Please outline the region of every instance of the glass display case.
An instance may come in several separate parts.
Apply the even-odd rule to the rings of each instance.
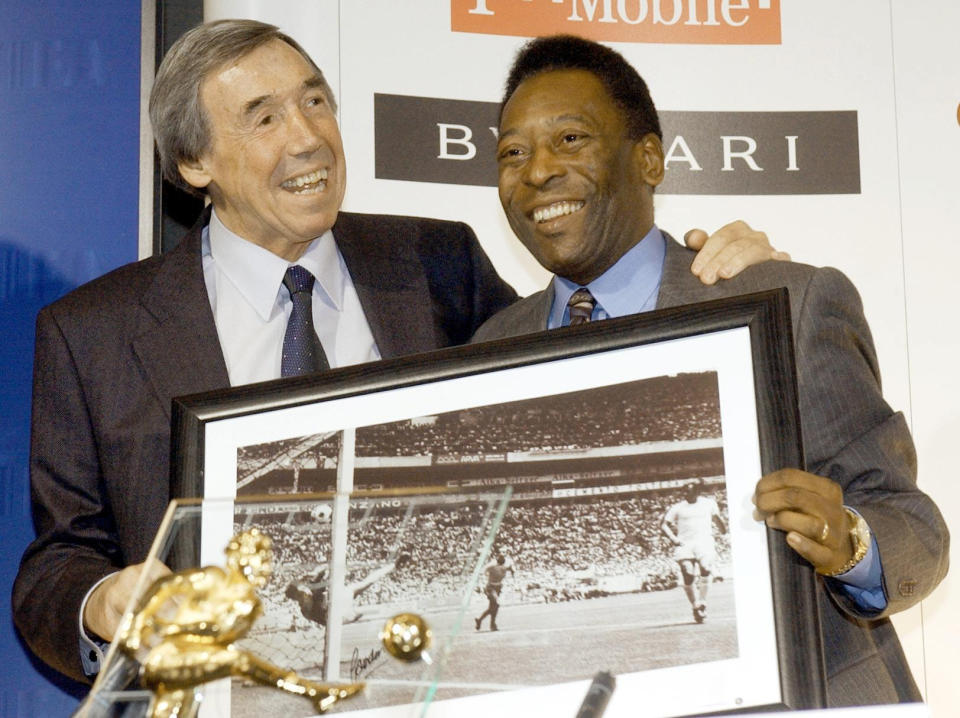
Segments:
[[[346,495],[306,494],[214,500],[172,501],[149,556],[164,563],[184,579],[172,590],[141,582],[122,625],[136,628],[135,614],[145,607],[164,618],[166,635],[187,636],[181,650],[190,653],[198,640],[208,651],[211,640],[232,651],[231,677],[200,684],[194,690],[201,716],[313,715],[310,701],[261,682],[263,674],[249,668],[246,656],[319,684],[364,683],[362,692],[335,705],[330,712],[389,710],[389,715],[420,716],[434,699],[513,687],[480,683],[450,666],[463,630],[475,631],[475,618],[467,614],[471,602],[486,601],[479,593],[510,492],[464,494],[438,489],[432,492],[365,491]],[[85,718],[133,718],[150,715],[151,691],[138,687],[142,662],[158,662],[159,630],[132,655],[113,642],[92,691],[75,715]],[[231,581],[224,551],[232,537],[253,529],[270,538],[273,562],[263,586],[253,587],[262,610],[243,637],[229,642],[227,625],[236,611],[236,586],[219,594],[203,587]],[[386,623],[400,613],[422,617],[431,632],[429,644],[416,660],[401,660],[390,655],[380,637]]]

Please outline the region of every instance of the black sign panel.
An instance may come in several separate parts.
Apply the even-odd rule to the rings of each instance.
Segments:
[[[768,112],[703,112],[661,111],[667,169],[665,180],[656,190],[661,194],[714,195],[774,195],[859,194],[860,172],[858,120],[856,111]],[[497,186],[497,170],[495,156],[499,103],[379,94],[375,95],[375,150],[377,178],[462,185]]]

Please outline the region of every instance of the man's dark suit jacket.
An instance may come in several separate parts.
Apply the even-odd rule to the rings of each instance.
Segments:
[[[172,397],[227,387],[228,376],[204,282],[201,261],[201,230],[208,215],[170,252],[116,270],[76,290],[39,312],[37,327],[31,445],[31,489],[37,537],[25,553],[13,590],[14,622],[33,651],[54,668],[74,678],[84,680],[79,654],[78,613],[83,598],[95,582],[120,567],[144,560],[169,500],[170,411]],[[515,293],[497,274],[467,225],[426,219],[341,213],[334,228],[338,248],[344,257],[381,356],[387,358],[465,343],[484,320],[516,299]]]
[[[835,706],[901,702],[921,699],[888,615],[909,607],[929,594],[947,572],[949,537],[943,518],[931,499],[917,488],[915,449],[902,413],[894,413],[882,398],[876,356],[858,293],[846,277],[836,270],[783,262],[768,262],[748,268],[736,278],[706,287],[688,270],[695,255],[669,238],[657,308],[665,308],[781,287],[789,290],[796,354],[804,454],[807,471],[833,479],[843,487],[845,503],[863,515],[877,538],[889,604],[883,614],[866,617],[846,598],[833,580],[821,580],[820,609],[830,704]],[[545,330],[553,296],[552,284],[545,290],[523,299],[485,323],[473,340],[480,341]]]

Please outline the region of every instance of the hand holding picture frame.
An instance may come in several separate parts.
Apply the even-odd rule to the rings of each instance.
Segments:
[[[479,715],[490,710],[572,712],[598,669],[617,674],[617,688],[605,715],[633,715],[641,702],[646,716],[671,716],[784,707],[797,709],[823,707],[825,693],[813,573],[776,534],[753,518],[751,499],[757,478],[780,467],[802,467],[790,321],[785,291],[776,291],[671,309],[505,341],[459,348],[179,399],[174,406],[174,496],[221,497],[238,495],[390,489],[414,492],[443,487],[457,499],[400,515],[384,511],[378,524],[361,510],[347,510],[342,525],[341,581],[403,556],[405,566],[378,577],[356,611],[373,626],[404,592],[423,604],[438,603],[459,546],[470,541],[470,493],[510,486],[513,492],[471,606],[473,624],[459,634],[429,715]],[[708,556],[684,568],[678,519],[693,479],[716,521],[706,538]],[[391,532],[418,539],[391,542]],[[394,715],[382,704],[375,715]]]

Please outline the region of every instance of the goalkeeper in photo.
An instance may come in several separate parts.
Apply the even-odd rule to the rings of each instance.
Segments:
[[[723,533],[727,530],[715,498],[702,495],[703,479],[697,478],[685,487],[685,500],[674,504],[666,513],[661,524],[661,530],[675,546],[674,558],[679,564],[681,584],[692,608],[694,620],[701,624],[706,618],[706,598],[717,560],[717,554],[713,531],[714,522]]]
[[[312,576],[290,583],[285,590],[286,597],[294,600],[299,605],[302,615],[313,622],[326,626],[329,612],[329,569],[322,565]],[[396,558],[375,569],[359,580],[347,583],[344,589],[346,600],[343,613],[343,623],[353,623],[361,620],[365,614],[356,606],[355,600],[358,596],[379,581],[411,561],[410,553],[401,553]]]

